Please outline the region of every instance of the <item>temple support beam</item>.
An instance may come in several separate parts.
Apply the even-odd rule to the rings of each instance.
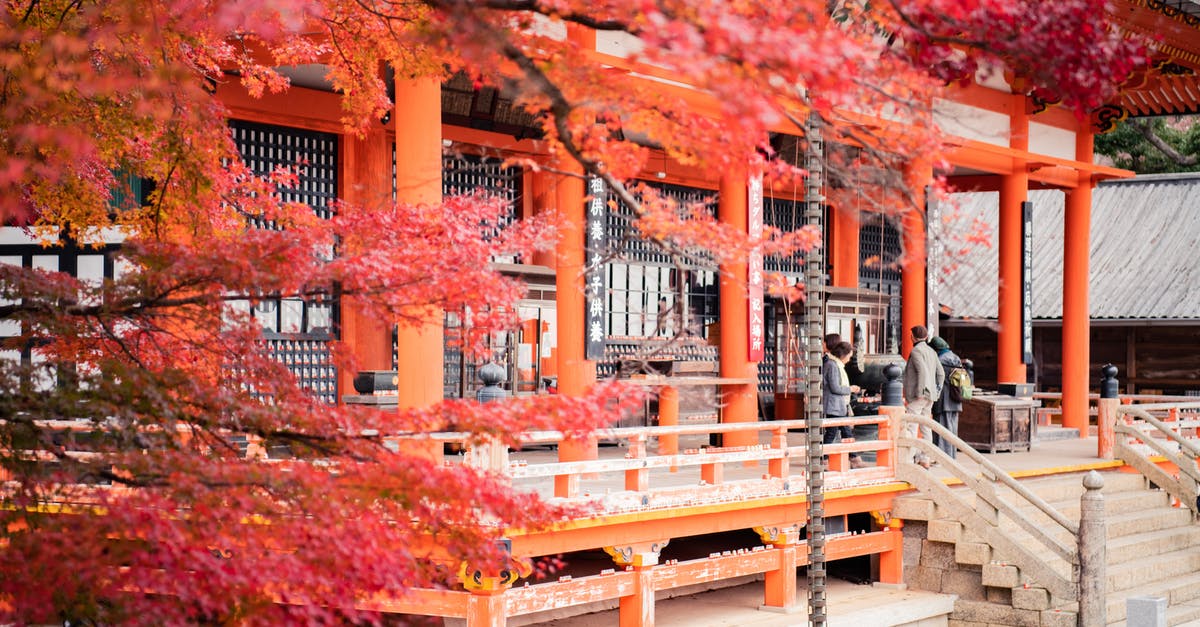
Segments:
[[[553,183],[560,227],[560,238],[556,246],[556,280],[558,339],[558,393],[569,396],[583,396],[596,381],[596,364],[585,359],[585,298],[583,273],[585,256],[585,186],[578,163],[560,162],[557,168],[566,173],[557,177]],[[565,440],[559,445],[558,458],[562,462],[598,459],[598,443],[594,437],[580,440]],[[577,495],[579,490],[579,475],[556,476],[555,497],[568,497]]]
[[[442,198],[441,84],[435,79],[396,80],[395,136],[402,139],[405,148],[395,155],[396,191],[398,201],[408,203],[440,203]],[[410,320],[399,324],[397,362],[404,375],[398,378],[398,403],[400,408],[422,407],[441,401],[443,397],[443,337],[444,315],[439,308],[423,308],[409,312]]]
[[[902,232],[904,253],[901,271],[901,353],[907,358],[912,346],[910,330],[913,326],[926,325],[928,268],[927,263],[927,235],[925,217],[926,187],[932,179],[932,167],[928,161],[914,160],[905,172],[906,182],[913,195],[913,204],[903,216]]]
[[[748,294],[747,287],[748,268],[744,261],[721,264],[719,286],[720,354],[719,372],[721,377],[756,380],[756,365],[749,360]],[[718,216],[720,222],[745,232],[748,226],[747,207],[747,171],[745,167],[731,167],[720,177]],[[723,386],[721,417],[722,423],[751,422],[757,419],[757,396],[756,385],[748,383]],[[750,432],[724,434],[724,446],[749,446],[758,444],[757,434]]]
[[[1076,188],[1066,193],[1064,231],[1062,359],[1063,427],[1078,428],[1080,437],[1088,437],[1089,411],[1090,323],[1089,290],[1090,214],[1092,202],[1092,184],[1089,173],[1079,173],[1080,182]],[[1093,135],[1088,128],[1078,130],[1076,137],[1077,160],[1087,162],[1092,161]]]
[[[1028,198],[1029,177],[1024,163],[1014,159],[1013,172],[1002,176],[999,197],[999,214],[998,361],[997,365],[998,383],[1026,383],[1026,367],[1022,360],[1022,346],[1021,303],[1023,283],[1022,262],[1022,205]],[[1025,112],[1022,95],[1021,105],[1011,117],[1010,141],[1012,148],[1023,151],[1028,149],[1029,118]]]

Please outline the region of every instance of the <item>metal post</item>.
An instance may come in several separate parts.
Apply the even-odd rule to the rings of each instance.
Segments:
[[[1079,566],[1079,607],[1078,624],[1083,627],[1106,624],[1106,574],[1105,570],[1106,556],[1106,522],[1104,516],[1104,500],[1100,490],[1104,484],[1103,478],[1094,469],[1083,478],[1085,491],[1081,498],[1081,511],[1078,538]]]
[[[824,257],[820,246],[806,253],[805,276],[807,298],[805,304],[807,393],[806,406],[808,465],[808,519],[807,530],[809,553],[808,575],[809,591],[809,624],[815,627],[824,627],[826,620],[825,536],[824,531],[823,489],[824,475],[821,388],[822,346],[824,330],[823,302]],[[815,113],[809,116],[805,130],[805,166],[808,172],[804,213],[804,224],[820,227],[824,211],[823,161],[824,155],[819,118]]]

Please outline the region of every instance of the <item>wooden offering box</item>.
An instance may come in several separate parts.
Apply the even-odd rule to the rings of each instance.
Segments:
[[[992,393],[981,393],[977,390],[975,395],[965,403],[960,417],[958,433],[959,437],[980,452],[1017,451],[1030,451],[1033,422],[1038,404],[1033,400]]]

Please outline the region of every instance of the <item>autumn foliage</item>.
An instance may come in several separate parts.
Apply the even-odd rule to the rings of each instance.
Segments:
[[[554,429],[582,433],[610,424],[633,397],[604,384],[584,398],[540,397],[485,408],[467,400],[390,413],[321,404],[264,351],[256,321],[232,304],[268,297],[352,296],[376,320],[405,324],[420,306],[477,312],[473,327],[485,331],[514,323],[505,315],[523,287],[489,268],[496,252],[530,255],[555,244],[550,220],[522,221],[485,240],[480,233],[501,222],[502,202],[470,192],[435,205],[337,203],[333,219],[318,219],[309,207],[280,200],[304,163],[258,178],[240,162],[217,91],[234,86],[257,96],[289,88],[278,67],[322,63],[342,99],[346,133],[359,133],[391,112],[389,77],[446,79],[458,73],[503,90],[536,118],[552,162],[516,160],[532,168],[574,162],[589,175],[602,176],[635,211],[641,235],[678,254],[704,247],[719,260],[736,259],[758,244],[770,252],[804,251],[818,242],[815,232],[767,232],[768,242],[756,242],[633,184],[654,156],[712,173],[744,168],[763,172],[771,185],[803,188],[803,126],[811,119],[824,130],[830,178],[873,186],[873,209],[898,213],[908,208],[902,170],[913,154],[938,164],[941,147],[931,117],[931,98],[947,80],[968,77],[980,68],[1021,77],[1029,89],[1083,110],[1102,102],[1140,57],[1138,47],[1107,28],[1097,0],[911,0],[872,4],[743,0],[429,0],[414,2],[271,0],[220,2],[10,0],[0,15],[0,215],[60,245],[93,246],[106,229],[121,229],[120,278],[99,283],[0,263],[0,320],[22,328],[4,349],[33,348],[41,360],[24,364],[5,359],[0,374],[0,497],[0,622],[91,621],[126,624],[333,621],[367,600],[418,586],[451,585],[456,564],[494,562],[504,528],[543,526],[572,512],[510,489],[484,473],[394,451],[391,437],[454,430],[511,441],[523,430]],[[642,45],[627,61],[647,74],[694,86],[690,91],[613,68],[575,37],[586,32],[635,36]],[[130,175],[154,182],[145,203],[135,202],[123,185]],[[245,455],[246,441],[284,449],[285,459],[267,460]],[[339,367],[354,369],[349,349],[337,346]],[[58,386],[35,385],[54,371]]]

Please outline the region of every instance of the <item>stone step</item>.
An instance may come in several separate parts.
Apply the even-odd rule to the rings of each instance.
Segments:
[[[1194,603],[1190,603],[1183,605],[1168,606],[1166,624],[1170,627],[1200,627],[1200,604]],[[1107,627],[1127,627],[1127,623],[1123,618],[1122,620],[1109,623]]]
[[[1167,616],[1167,624],[1171,627],[1200,627],[1200,604],[1192,602],[1190,603],[1168,607]]]
[[[1200,525],[1185,525],[1121,537],[1108,542],[1106,546],[1106,563],[1112,566],[1150,555],[1160,555],[1194,546],[1200,546]]]
[[[1085,473],[1068,473],[1065,474],[1031,478],[1020,480],[1021,485],[1048,502],[1055,502],[1073,500],[1078,501],[1084,490],[1082,483]],[[1119,492],[1138,491],[1146,488],[1148,482],[1139,474],[1107,471],[1100,473],[1104,481],[1101,493],[1107,496]],[[998,494],[1014,503],[1020,500],[1010,498],[1012,491],[1006,486],[997,486]]]
[[[1118,592],[1108,594],[1106,598],[1106,617],[1110,624],[1119,623],[1126,619],[1127,599],[1132,597],[1145,596],[1167,598],[1170,606],[1177,606],[1185,604],[1200,605],[1200,572],[1194,572],[1181,577],[1174,577],[1164,581],[1158,581],[1146,583]]]
[[[1181,578],[1200,571],[1200,545],[1165,555],[1152,555],[1111,567],[1107,569],[1107,589],[1110,594],[1130,589],[1153,582],[1167,582],[1174,578]]]
[[[1170,498],[1165,492],[1154,490],[1141,490],[1137,491],[1125,491],[1104,495],[1103,503],[1106,517],[1117,515],[1127,512],[1146,511],[1159,508],[1165,509],[1170,506]],[[1078,499],[1047,503],[1055,510],[1071,521],[1078,523],[1080,516],[1081,503]],[[1051,518],[1035,506],[1027,502],[1016,505],[1016,509],[1036,523],[1052,524]]]
[[[983,601],[974,601],[959,599],[955,604],[954,612],[949,615],[949,625],[964,623],[970,625],[980,624],[987,625],[1000,625],[1024,627],[1037,627],[1041,625],[1041,612],[1034,610],[1026,610],[1016,609],[1009,605],[1000,604]]]
[[[1067,428],[1055,425],[1039,425],[1037,429],[1035,442],[1045,442],[1063,440],[1071,440],[1079,438],[1079,428]]]
[[[1106,525],[1106,537],[1110,543],[1124,537],[1170,529],[1192,526],[1190,510],[1165,506],[1160,507],[1107,515],[1105,519]],[[1062,543],[1074,542],[1072,534],[1058,525],[1047,525],[1041,528]],[[1029,535],[1010,518],[1002,517],[1000,521],[1000,528],[1014,534]],[[1035,523],[1039,522],[1038,518],[1033,518]],[[1047,518],[1040,522],[1048,522]]]

